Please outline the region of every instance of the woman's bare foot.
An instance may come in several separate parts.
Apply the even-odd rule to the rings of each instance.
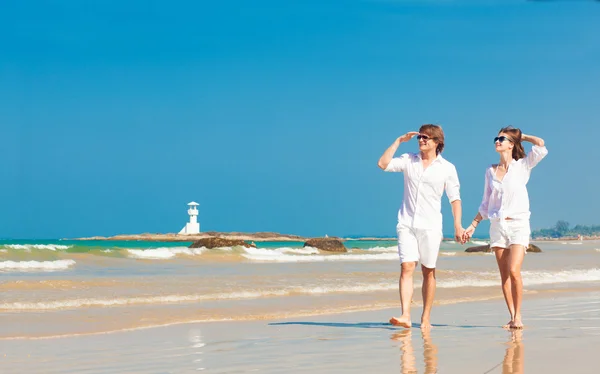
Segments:
[[[513,329],[523,329],[524,326],[520,318],[515,318],[515,319],[512,323],[512,324],[510,328]]]
[[[410,316],[402,316],[398,318],[394,317],[392,317],[389,321],[389,323],[395,326],[398,326],[406,328],[411,328],[412,324],[410,318]]]
[[[510,321],[503,325],[502,328],[506,329],[510,329],[512,326],[513,322],[511,319]]]

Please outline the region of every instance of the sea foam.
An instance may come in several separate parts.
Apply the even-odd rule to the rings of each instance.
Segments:
[[[198,248],[176,247],[162,247],[158,248],[141,250],[143,249],[127,249],[129,257],[139,259],[169,259],[174,257],[178,255],[186,255],[190,256],[199,255],[203,253],[206,248]]]
[[[332,254],[316,255],[320,252],[316,249],[309,247],[305,247],[307,254],[300,254],[301,249],[283,248],[277,249],[245,248],[242,256],[252,261],[275,262],[315,262],[338,261],[357,261],[380,260],[389,260],[398,258],[397,253],[380,253],[370,254],[365,251],[361,254],[348,253],[344,254]]]
[[[76,263],[74,260],[68,259],[67,260],[45,261],[0,261],[0,271],[54,271],[63,270],[67,269],[72,266]]]
[[[71,247],[71,246],[51,244],[7,244],[2,246],[9,249],[26,250],[36,249],[41,250],[49,250],[53,251],[60,250],[65,250]]]

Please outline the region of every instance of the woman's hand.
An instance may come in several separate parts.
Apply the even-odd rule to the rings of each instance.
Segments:
[[[537,146],[543,147],[545,143],[543,139],[532,135],[529,135],[522,133],[521,138],[522,141],[529,142]]]
[[[475,228],[472,224],[467,227],[462,236],[462,239],[461,244],[464,244],[471,239],[475,231]]]

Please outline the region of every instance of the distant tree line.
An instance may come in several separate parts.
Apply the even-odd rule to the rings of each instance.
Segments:
[[[579,235],[586,236],[600,236],[600,225],[584,226],[586,225],[577,225],[571,228],[569,223],[560,219],[552,228],[542,229],[532,231],[532,238],[547,237],[557,238],[566,237],[575,237]]]

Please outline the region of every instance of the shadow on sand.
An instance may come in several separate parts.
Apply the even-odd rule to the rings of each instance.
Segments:
[[[325,327],[352,328],[370,328],[392,330],[404,330],[406,328],[394,326],[388,322],[365,322],[353,323],[331,322],[325,322],[291,321],[289,322],[285,322],[269,323],[269,325],[277,326],[288,325],[320,326]],[[465,325],[431,324],[434,327],[445,327],[468,328],[501,328],[498,326],[489,326]],[[412,328],[420,328],[420,323],[413,323]]]

